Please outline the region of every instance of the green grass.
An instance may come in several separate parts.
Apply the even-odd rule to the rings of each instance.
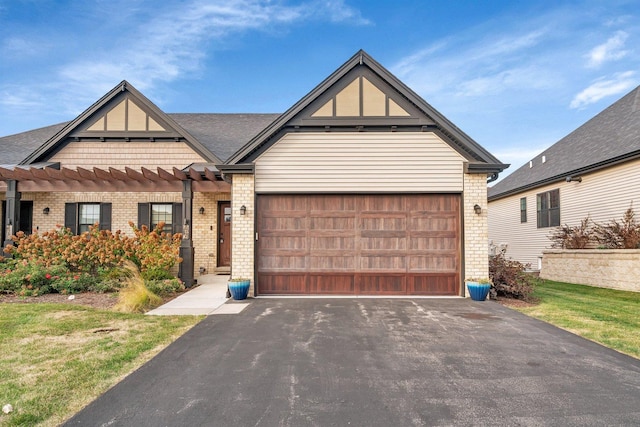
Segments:
[[[528,315],[542,320],[598,343],[640,359],[640,293],[623,291],[549,281],[540,281],[535,290],[534,296],[540,299],[539,304],[529,307],[521,307],[516,309]]]
[[[60,424],[121,379],[148,360],[203,318],[192,316],[145,316],[141,314],[127,314],[64,304],[0,304],[0,406],[10,402],[15,410],[7,415],[0,413],[0,426],[17,426],[30,425],[52,426]]]

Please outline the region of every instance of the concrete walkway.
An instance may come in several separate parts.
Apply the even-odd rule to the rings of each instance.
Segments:
[[[204,275],[197,278],[200,285],[186,292],[178,297],[159,307],[146,313],[149,315],[198,315],[225,314],[229,312],[223,306],[228,299],[226,298],[228,275]],[[241,307],[233,307],[235,313]],[[240,306],[240,304],[234,304],[234,306]]]

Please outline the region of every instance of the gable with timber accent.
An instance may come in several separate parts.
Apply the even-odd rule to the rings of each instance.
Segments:
[[[218,158],[192,135],[127,82],[123,81],[63,128],[22,162],[25,165],[54,159],[66,167],[113,166],[117,168],[145,166],[182,167],[191,163],[204,162],[221,162]]]
[[[359,125],[388,126],[427,126],[435,124],[434,120],[405,98],[402,94],[365,64],[355,67],[314,100],[288,124],[296,126],[355,126]]]
[[[127,97],[117,104],[103,115],[98,117],[93,124],[86,128],[87,131],[93,131],[97,132],[102,131],[108,132],[117,131],[166,131],[167,129],[158,123],[151,115],[136,104],[135,101]]]
[[[100,109],[92,114],[80,123],[68,135],[75,138],[103,138],[107,139],[118,138],[131,138],[138,139],[143,138],[148,141],[152,138],[179,138],[183,136],[167,122],[166,118],[146,107],[144,102],[127,91],[123,91],[108,102]]]
[[[359,76],[350,83],[311,115],[311,117],[403,117],[411,116],[410,114],[388,95],[381,90],[364,76]]]

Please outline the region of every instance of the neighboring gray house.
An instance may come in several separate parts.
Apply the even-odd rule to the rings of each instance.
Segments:
[[[507,247],[507,256],[525,263],[530,263],[532,269],[539,269],[543,250],[550,247],[551,243],[548,237],[555,226],[563,224],[576,225],[587,216],[597,222],[605,222],[615,218],[620,219],[627,208],[632,205],[640,213],[640,90],[639,86],[584,124],[488,190],[489,212],[489,242],[498,248]]]

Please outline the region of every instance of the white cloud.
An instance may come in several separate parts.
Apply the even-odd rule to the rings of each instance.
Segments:
[[[570,104],[570,108],[575,109],[581,108],[594,103],[606,97],[623,93],[638,85],[638,81],[633,70],[614,74],[612,78],[608,79],[601,79],[595,82],[575,96]]]
[[[623,31],[618,31],[615,35],[611,37],[605,42],[592,49],[586,56],[588,60],[587,66],[591,68],[596,68],[600,66],[605,62],[617,60],[624,58],[628,53],[628,51],[623,49],[629,34]]]
[[[227,38],[249,31],[277,31],[279,27],[311,20],[327,20],[331,22],[347,22],[357,24],[369,23],[357,10],[346,5],[344,0],[316,0],[296,5],[288,5],[278,1],[258,0],[193,0],[188,3],[161,12],[158,17],[147,22],[143,22],[113,49],[91,57],[69,63],[61,67],[59,72],[69,98],[74,106],[78,106],[78,96],[88,102],[103,94],[119,81],[125,78],[140,90],[153,95],[153,89],[158,83],[173,81],[201,68],[203,60],[217,47],[222,48]]]

